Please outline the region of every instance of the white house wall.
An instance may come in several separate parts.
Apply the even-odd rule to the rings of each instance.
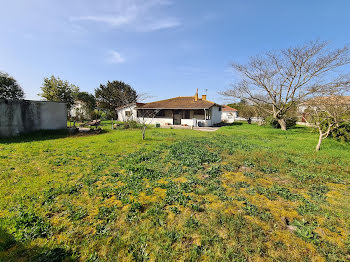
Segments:
[[[116,120],[124,122],[129,121],[137,121],[137,114],[136,105],[131,105],[133,106],[126,107],[118,110],[117,113],[118,119]],[[129,111],[131,112],[131,116],[126,116],[126,112]]]
[[[214,105],[211,109],[211,125],[213,125],[221,122],[221,115],[222,111],[219,111],[219,107],[215,106]]]
[[[154,124],[167,125],[165,124],[172,125],[173,123],[173,118],[146,118],[142,119],[144,118],[139,118],[140,120],[138,121],[144,122],[146,124]]]

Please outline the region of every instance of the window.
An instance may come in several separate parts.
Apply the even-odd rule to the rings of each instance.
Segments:
[[[131,111],[125,111],[125,116],[130,117],[132,115]]]
[[[184,119],[190,119],[190,111],[189,110],[185,110],[184,113]]]

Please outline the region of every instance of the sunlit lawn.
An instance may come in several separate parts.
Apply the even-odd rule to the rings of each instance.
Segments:
[[[244,124],[224,127],[215,132],[171,129],[147,129],[146,140],[141,140],[141,131],[137,129],[119,130],[110,130],[111,122],[106,122],[103,126],[107,133],[90,136],[83,135],[69,136],[61,132],[44,132],[12,139],[0,140],[0,261],[117,261],[146,261],[197,260],[236,261],[307,261],[314,260],[345,261],[350,259],[350,146],[327,138],[320,153],[313,152],[318,135],[307,128],[301,127],[284,132],[270,128]]]

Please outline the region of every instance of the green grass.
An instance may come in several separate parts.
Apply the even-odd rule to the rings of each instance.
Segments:
[[[65,132],[42,132],[15,138],[0,140],[0,261],[114,261],[118,258],[123,261],[166,261],[179,260],[194,261],[198,260],[219,261],[308,261],[312,260],[345,261],[350,259],[350,146],[327,138],[320,153],[314,151],[317,135],[307,128],[299,127],[285,132],[267,127],[246,124],[222,127],[216,132],[170,129],[147,129],[146,140],[141,140],[141,131],[133,129],[111,131],[109,121],[102,126],[106,132],[99,135],[69,135]]]

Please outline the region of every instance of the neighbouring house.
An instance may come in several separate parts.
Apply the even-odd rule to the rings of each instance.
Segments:
[[[223,107],[222,105],[222,109],[221,120],[224,122],[229,123],[233,123],[238,116],[238,111],[230,106],[224,105]]]
[[[46,130],[63,129],[67,128],[67,111],[66,104],[62,102],[42,101],[20,100],[15,100],[9,101],[0,99],[0,137],[2,136],[6,137],[41,130]]]
[[[71,108],[69,112],[71,117],[74,118],[76,118],[80,120],[84,119],[88,119],[89,117],[89,113],[87,109],[86,102],[78,100],[77,100]]]
[[[119,108],[117,108],[118,120],[122,121],[126,121],[130,119],[146,123],[165,125],[206,126],[212,126],[221,122],[221,106],[213,102],[207,100],[206,95],[202,95],[201,99],[198,96],[198,90],[194,96],[182,96],[159,101],[144,104],[136,103]]]
[[[308,116],[307,110],[310,109],[324,105],[326,106],[329,105],[339,105],[350,106],[350,96],[335,96],[331,97],[329,96],[325,96],[323,97],[316,97],[303,102],[298,105],[298,109],[299,117],[301,118],[301,122],[307,122],[307,120],[306,120]]]

